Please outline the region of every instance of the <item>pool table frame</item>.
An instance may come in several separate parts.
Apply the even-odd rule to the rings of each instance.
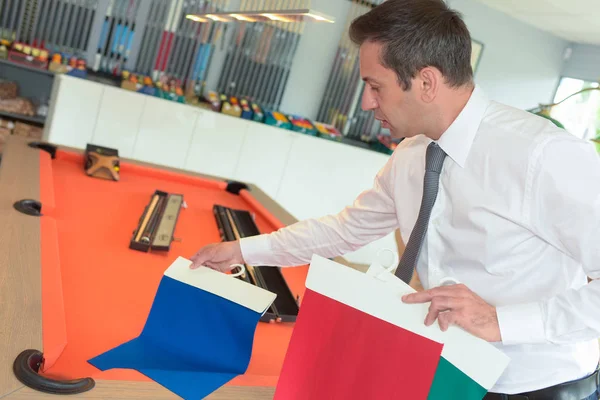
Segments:
[[[26,349],[43,350],[42,339],[42,313],[40,243],[40,219],[17,212],[12,206],[15,201],[23,199],[39,199],[39,150],[31,148],[26,144],[33,140],[11,135],[5,146],[0,167],[0,400],[27,400],[64,398],[69,399],[98,399],[127,398],[160,400],[179,398],[155,382],[119,381],[96,381],[96,386],[91,391],[76,395],[58,396],[38,392],[26,387],[15,378],[12,368],[13,362],[19,353]],[[275,387],[232,386],[226,385],[211,394],[208,399],[272,399]],[[248,184],[254,197],[286,226],[297,221],[293,217],[255,185]],[[175,169],[132,160],[125,161],[162,169]],[[181,172],[213,179],[224,179],[185,171]],[[58,146],[64,149],[84,152],[79,150]]]

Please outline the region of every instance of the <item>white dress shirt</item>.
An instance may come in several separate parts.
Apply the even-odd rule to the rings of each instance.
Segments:
[[[494,344],[511,358],[509,366],[492,391],[511,394],[547,387],[587,375],[595,369],[599,360],[600,314],[600,280],[587,283],[587,276],[600,279],[600,160],[593,146],[558,128],[546,119],[489,100],[480,87],[476,87],[464,110],[437,142],[447,154],[441,174],[439,191],[416,270],[425,289],[437,286],[444,277],[452,277],[463,283],[496,308],[503,342]],[[421,204],[426,148],[431,140],[423,136],[403,140],[375,178],[373,186],[338,214],[299,222],[272,234],[246,238],[241,241],[242,254],[248,264],[290,266],[309,263],[313,252],[328,258],[353,251],[399,228],[403,239],[407,243]]]

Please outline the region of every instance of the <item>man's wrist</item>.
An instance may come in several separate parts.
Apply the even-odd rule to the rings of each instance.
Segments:
[[[546,338],[542,310],[539,302],[495,307],[500,331],[501,340],[504,345],[531,344],[547,342]]]
[[[267,235],[257,235],[239,239],[239,244],[242,258],[245,263],[252,265],[263,264],[262,260],[270,251],[270,244]]]

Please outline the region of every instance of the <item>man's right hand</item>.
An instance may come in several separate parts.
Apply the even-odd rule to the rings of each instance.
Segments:
[[[244,264],[239,241],[230,241],[232,242],[227,242],[211,244],[203,247],[189,259],[193,262],[190,268],[195,269],[203,266],[222,272],[227,272],[234,268],[233,264]]]

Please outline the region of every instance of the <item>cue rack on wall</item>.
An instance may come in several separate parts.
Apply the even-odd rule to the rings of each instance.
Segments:
[[[123,71],[151,77],[153,81],[174,79],[183,88],[191,88],[199,96],[208,90],[234,97],[251,99],[267,110],[278,110],[286,87],[296,51],[305,29],[305,22],[247,22],[226,23],[215,21],[200,22],[187,19],[185,15],[238,10],[277,10],[311,8],[311,0],[0,0],[0,38],[47,50],[50,54],[59,53],[86,60],[88,69],[102,75],[119,78]],[[364,86],[359,74],[358,49],[349,39],[348,28],[353,19],[365,13],[385,0],[349,0],[351,4],[325,88],[315,120],[333,125],[346,137],[359,140],[373,138],[383,132],[372,112],[362,111],[360,101]]]
[[[177,79],[184,88],[191,83],[198,93],[203,90],[217,49],[224,54],[225,61],[220,60],[220,74],[216,90],[229,95],[251,97],[266,108],[277,109],[281,101],[297,46],[304,29],[305,22],[284,23],[275,21],[248,23],[199,22],[187,19],[185,15],[237,10],[274,10],[310,7],[310,0],[234,0],[231,6],[231,0],[0,0],[0,38],[56,53],[60,53],[86,60],[89,70],[119,78],[123,70],[152,77],[155,82],[162,76]]]
[[[346,136],[354,139],[371,138],[381,133],[381,126],[379,121],[375,120],[373,112],[361,110],[361,100],[364,87],[364,83],[360,77],[358,52],[358,47],[353,44],[348,34],[350,25],[354,19],[366,13],[376,6],[380,4],[385,0],[375,0],[371,1],[361,0],[351,0],[351,5],[343,32],[331,70],[317,116],[317,120],[332,124]]]

